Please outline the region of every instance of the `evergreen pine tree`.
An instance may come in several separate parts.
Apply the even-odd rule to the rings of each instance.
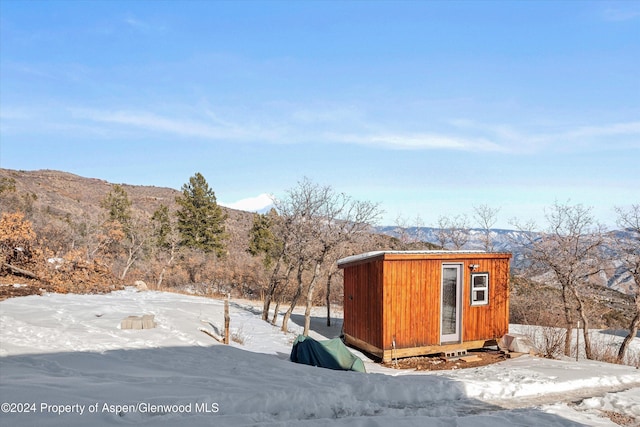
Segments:
[[[282,244],[276,238],[272,229],[277,215],[273,208],[268,214],[254,214],[253,224],[248,237],[250,237],[248,251],[252,256],[264,255],[263,262],[266,268],[270,268],[273,263]]]
[[[178,219],[177,226],[181,238],[180,245],[191,248],[202,250],[207,253],[214,252],[218,256],[224,255],[225,251],[224,241],[226,237],[224,221],[226,217],[216,200],[215,194],[206,181],[202,174],[196,173],[182,188],[182,196],[176,197],[176,202],[180,207],[176,213]]]
[[[120,185],[114,183],[112,189],[102,201],[102,207],[108,211],[109,220],[120,224],[126,233],[131,223],[131,202],[125,189]]]
[[[154,232],[155,242],[158,247],[163,248],[168,248],[170,245],[169,240],[169,236],[172,230],[170,221],[169,210],[167,206],[162,203],[157,210],[153,214],[152,218],[151,218],[154,223]]]

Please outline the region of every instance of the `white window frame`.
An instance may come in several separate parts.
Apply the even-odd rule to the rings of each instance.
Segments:
[[[489,272],[475,273],[471,273],[471,284],[470,288],[471,294],[471,306],[489,305]],[[484,276],[485,280],[485,285],[476,287],[475,284],[475,278]],[[484,298],[479,300],[478,295],[479,291],[484,291]]]

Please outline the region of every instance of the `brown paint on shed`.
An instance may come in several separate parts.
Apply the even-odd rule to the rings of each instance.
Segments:
[[[338,261],[338,266],[344,270],[344,334],[347,343],[364,350],[386,361],[394,357],[407,357],[460,349],[478,348],[501,337],[508,332],[509,306],[509,265],[511,254],[476,251],[392,251],[388,252],[375,252],[349,257]],[[461,265],[459,337],[455,342],[441,342],[441,293],[443,264]],[[471,265],[477,265],[473,273],[489,273],[488,305],[471,305]]]

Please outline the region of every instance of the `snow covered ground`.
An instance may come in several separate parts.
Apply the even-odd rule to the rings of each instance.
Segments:
[[[603,412],[618,413],[623,421],[640,420],[640,369],[589,361],[557,361],[525,356],[485,367],[432,373],[390,370],[365,359],[368,374],[334,371],[288,362],[291,344],[302,323],[301,315],[294,315],[289,334],[260,320],[260,310],[247,301],[231,301],[232,346],[221,345],[198,329],[223,324],[223,301],[192,296],[129,289],[106,295],[49,295],[14,298],[0,303],[0,425],[23,426],[41,425],[54,426],[172,425],[207,426],[319,426],[328,425],[361,426],[580,426],[616,426]],[[158,327],[146,330],[122,330],[119,326],[123,317],[153,313]],[[324,327],[320,312],[313,324],[315,338],[338,336],[341,325],[338,318],[333,327]]]

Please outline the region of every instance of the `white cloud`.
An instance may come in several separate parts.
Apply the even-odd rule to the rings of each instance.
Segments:
[[[336,134],[330,135],[330,138],[339,142],[379,146],[397,149],[415,150],[424,149],[444,149],[470,151],[504,151],[500,145],[489,140],[481,138],[469,138],[429,133],[418,133],[414,134],[406,133],[383,133],[379,134],[362,135],[348,134]]]
[[[220,202],[221,205],[229,208],[251,212],[259,212],[264,210],[270,207],[273,203],[272,198],[269,194],[264,193],[254,197],[244,199],[231,203],[226,203]]]
[[[564,135],[571,138],[585,138],[613,136],[632,135],[640,136],[640,122],[630,122],[628,123],[616,123],[608,125],[598,126],[587,126],[568,131]]]
[[[85,109],[73,109],[72,114],[76,117],[98,122],[118,124],[145,129],[150,131],[171,133],[187,137],[195,137],[207,139],[237,139],[246,137],[246,132],[236,126],[230,125],[211,125],[198,120],[169,118],[152,113],[141,111],[122,110],[116,111],[101,111]]]
[[[519,153],[530,153],[544,150],[571,151],[581,150],[587,147],[592,147],[602,149],[613,149],[631,146],[637,146],[640,142],[640,122],[628,122],[580,126],[562,129],[555,129],[549,132],[542,131],[524,131],[509,125],[499,125],[480,123],[469,120],[455,120],[450,122],[454,127],[463,130],[467,133],[474,133],[480,135],[485,135],[488,140],[495,141],[495,145],[503,151],[509,151]]]
[[[640,138],[640,122],[607,123],[560,128],[556,126],[552,129],[538,128],[524,129],[508,124],[496,124],[460,119],[449,121],[450,128],[435,132],[404,132],[378,125],[374,129],[364,121],[355,124],[346,132],[344,122],[338,120],[329,127],[325,124],[319,126],[294,120],[287,122],[279,121],[267,115],[253,117],[249,114],[240,120],[221,116],[205,109],[199,117],[188,114],[163,115],[143,110],[127,110],[105,111],[86,109],[73,109],[71,118],[112,125],[117,125],[130,130],[139,130],[177,135],[182,137],[209,140],[239,141],[286,144],[314,141],[341,144],[352,144],[401,150],[449,150],[475,152],[498,152],[531,153],[543,150],[574,151],[590,147],[596,149],[614,149],[638,145]]]

